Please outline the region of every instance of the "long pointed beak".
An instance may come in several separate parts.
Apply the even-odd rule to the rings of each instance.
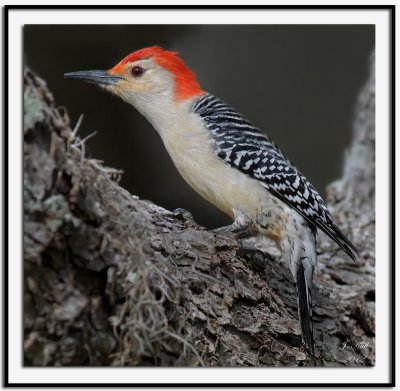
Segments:
[[[86,71],[81,71],[66,73],[64,75],[65,78],[80,80],[85,82],[97,84],[102,85],[113,85],[117,84],[119,80],[124,80],[124,78],[120,76],[110,74],[106,71],[100,70],[90,70]]]

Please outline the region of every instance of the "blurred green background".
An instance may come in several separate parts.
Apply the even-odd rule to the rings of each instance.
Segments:
[[[129,53],[146,46],[158,45],[170,50],[178,51],[188,66],[195,71],[202,88],[228,102],[269,135],[324,196],[326,185],[340,176],[344,152],[351,138],[352,117],[357,95],[367,76],[370,53],[374,50],[375,35],[374,26],[369,25],[55,25],[25,25],[24,30],[24,51],[25,63],[46,80],[55,97],[57,105],[67,107],[73,128],[81,113],[85,116],[79,133],[82,138],[96,130],[97,135],[89,140],[86,146],[90,157],[103,160],[105,164],[123,170],[121,185],[132,193],[161,205],[170,210],[179,207],[189,210],[198,222],[211,229],[230,222],[225,216],[195,193],[180,177],[165,150],[159,136],[149,124],[136,110],[120,100],[91,85],[64,79],[63,74],[71,71],[110,68]]]

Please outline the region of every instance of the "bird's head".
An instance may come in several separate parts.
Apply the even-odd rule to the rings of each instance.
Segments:
[[[176,52],[163,50],[161,47],[153,46],[136,51],[128,55],[112,68],[104,71],[102,70],[82,71],[66,73],[64,77],[94,83],[119,96],[126,101],[140,109],[144,103],[148,104],[166,101],[178,103],[192,98],[203,93],[198,83],[195,75],[178,56]]]

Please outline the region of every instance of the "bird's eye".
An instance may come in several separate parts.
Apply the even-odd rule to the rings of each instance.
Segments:
[[[133,67],[131,71],[132,75],[132,76],[136,78],[141,76],[144,72],[145,71],[142,67],[138,66],[134,66],[136,67]]]

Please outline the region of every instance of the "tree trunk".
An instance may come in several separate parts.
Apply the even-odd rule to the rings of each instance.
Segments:
[[[315,276],[313,293],[316,357],[310,357],[303,344],[297,313],[296,289],[291,276],[278,251],[269,243],[256,242],[264,251],[251,256],[239,250],[234,237],[214,234],[197,225],[187,213],[174,213],[130,194],[118,185],[120,172],[84,156],[85,144],[69,126],[68,114],[54,107],[53,98],[44,81],[25,69],[24,112],[24,345],[25,366],[101,365],[110,366],[243,366],[362,366],[375,365],[375,299],[374,130],[374,70],[371,66],[371,76],[359,97],[356,109],[352,144],[346,154],[343,177],[328,187],[328,200],[336,222],[361,251],[358,263],[354,263],[325,236],[319,236],[319,270]]]

